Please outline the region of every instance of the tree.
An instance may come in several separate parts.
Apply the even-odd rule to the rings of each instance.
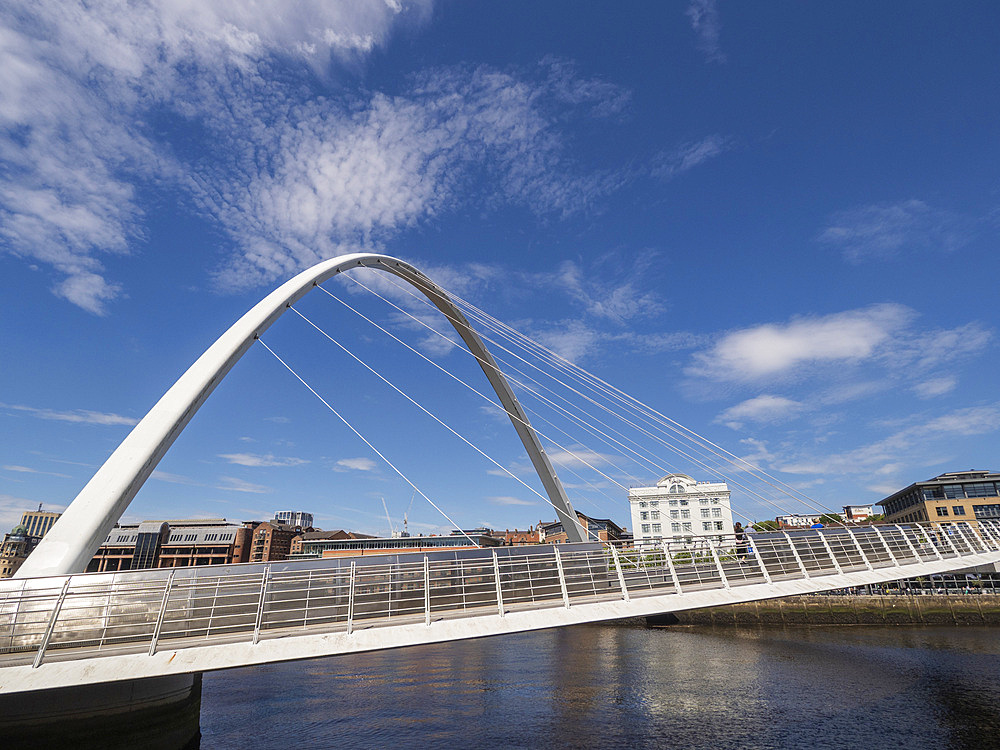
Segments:
[[[843,518],[838,514],[822,514],[819,520],[821,524],[828,525],[838,525],[844,523]]]
[[[780,529],[779,524],[773,520],[767,520],[763,521],[757,521],[750,525],[752,529],[759,532],[770,531],[776,531]]]

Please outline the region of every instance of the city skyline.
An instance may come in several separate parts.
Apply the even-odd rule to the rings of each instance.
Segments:
[[[0,199],[0,341],[0,519],[9,529],[26,509],[61,510],[145,412],[218,335],[272,288],[318,259],[361,250],[384,252],[412,263],[453,292],[835,510],[849,503],[868,503],[946,471],[997,468],[996,317],[988,290],[998,265],[996,34],[1000,11],[989,6],[742,6],[705,1],[584,8],[572,4],[387,2],[304,3],[282,15],[223,4],[191,14],[183,6],[13,2],[0,11],[0,155],[5,167]],[[124,520],[221,516],[237,522],[289,506],[313,513],[318,527],[385,532],[383,497],[396,526],[407,512],[412,533],[446,533],[447,524],[363,444],[330,417],[264,350],[255,346],[209,400],[129,508]],[[553,510],[422,418],[289,315],[265,338],[343,404],[377,446],[463,527],[515,528],[554,518]],[[314,293],[299,308],[427,402],[530,482],[513,430],[329,299]],[[482,374],[451,347],[346,283],[326,286],[443,365],[482,385]],[[564,476],[578,511],[628,523],[627,493],[595,496]],[[625,484],[654,484],[661,476],[635,466],[615,477]],[[775,516],[734,488],[733,503],[762,518]],[[676,466],[700,481],[714,478],[696,467]]]

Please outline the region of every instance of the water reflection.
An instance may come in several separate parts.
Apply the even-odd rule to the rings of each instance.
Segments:
[[[1000,645],[990,628],[901,628],[655,629],[615,626],[582,626],[562,629],[248,669],[205,675],[202,710],[202,748],[270,747],[325,748],[347,743],[359,747],[690,748],[981,748],[1000,747]]]

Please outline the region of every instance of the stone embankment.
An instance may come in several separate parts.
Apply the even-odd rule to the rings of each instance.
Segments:
[[[684,625],[710,625],[725,626],[785,624],[845,625],[866,624],[1000,625],[1000,595],[932,595],[912,596],[890,595],[851,595],[845,596],[807,595],[676,612],[645,618],[649,626]]]

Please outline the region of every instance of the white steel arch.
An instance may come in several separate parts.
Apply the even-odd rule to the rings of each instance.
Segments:
[[[397,275],[423,293],[448,319],[478,361],[512,422],[571,541],[583,541],[586,537],[563,488],[523,410],[491,354],[447,293],[413,266],[390,256],[371,253],[357,253],[326,260],[288,280],[256,305],[216,340],[156,403],[85,486],[17,572],[17,578],[67,574],[84,571],[91,558],[160,460],[206,399],[257,338],[290,307],[315,286],[344,271],[363,266]]]

